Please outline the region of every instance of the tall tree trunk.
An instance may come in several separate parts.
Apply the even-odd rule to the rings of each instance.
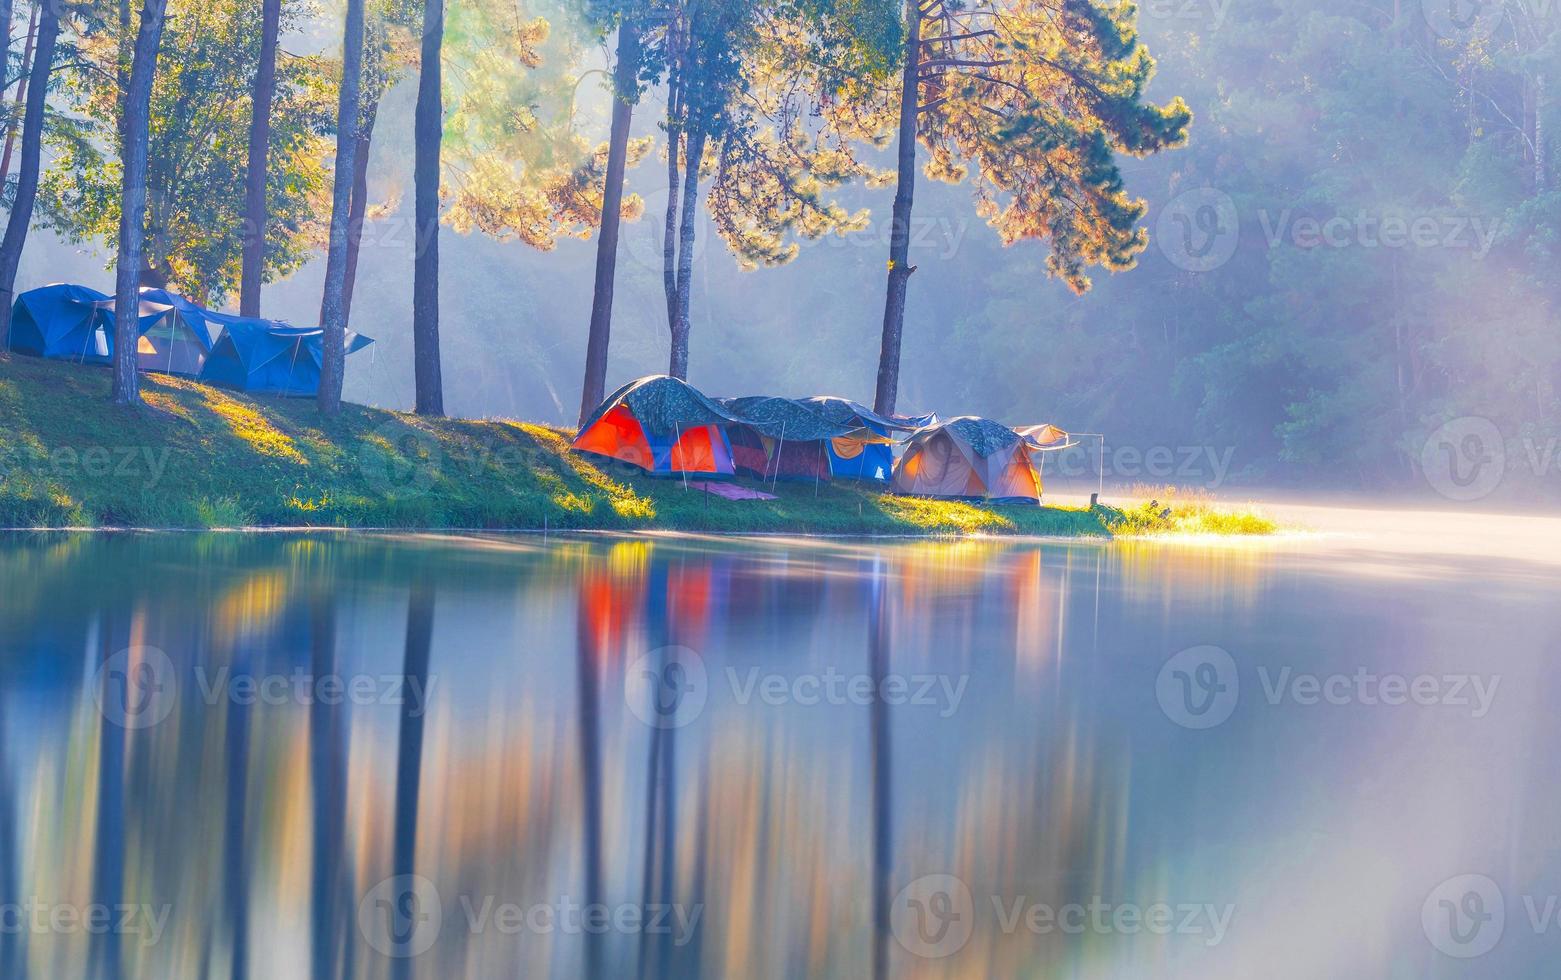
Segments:
[[[139,298],[138,293],[147,202],[147,175],[149,144],[150,99],[166,14],[166,0],[144,0],[133,53],[123,116],[123,171],[118,252],[116,266],[115,319],[112,402],[126,406],[139,402],[137,355]]]
[[[918,0],[906,0],[907,35],[898,141],[898,178],[893,210],[889,271],[874,411],[885,414],[893,413],[896,407],[907,285],[914,268],[909,265],[910,225],[913,207],[916,163],[918,102],[920,91],[920,9]]]
[[[680,175],[680,158],[684,133],[682,88],[683,78],[675,51],[670,57],[672,64],[668,85],[668,104],[666,122],[668,155],[667,172],[667,203],[664,217],[663,238],[663,282],[669,331],[675,330],[678,318],[678,306],[676,289],[677,233],[681,182]]]
[[[414,273],[413,330],[417,415],[443,416],[442,375],[439,341],[439,259],[438,246],[442,135],[442,48],[444,7],[443,0],[425,0],[419,87],[415,113],[414,156],[416,249]]]
[[[128,756],[128,730],[124,719],[103,712],[98,727],[98,738],[95,835],[92,863],[92,891],[94,903],[113,910],[125,901],[126,830],[125,825],[125,769]],[[105,980],[119,980],[123,975],[119,929],[106,929],[94,932],[90,939],[88,976]],[[100,615],[98,683],[109,685],[113,671],[101,669],[117,651],[130,648],[136,628],[111,611]],[[130,679],[126,675],[120,696],[129,698]],[[112,695],[105,689],[102,693],[105,700]]]
[[[415,873],[416,837],[418,818],[424,722],[427,709],[426,699],[422,700],[421,710],[415,713],[410,710],[412,697],[403,696],[399,726],[393,838],[392,874],[404,883]],[[426,692],[430,665],[435,596],[432,586],[420,581],[413,588],[409,600],[403,671],[403,692]],[[409,980],[413,960],[402,947],[390,964],[392,980]],[[409,930],[397,929],[392,934],[410,940]]]
[[[598,236],[593,299],[589,329],[580,414],[581,424],[605,397],[605,389],[627,152],[641,57],[641,39],[638,25],[625,20],[619,25],[614,73],[614,102],[610,131],[609,150],[600,227]]]
[[[669,375],[687,381],[688,370],[692,266],[696,235],[696,222],[701,164],[707,135],[701,130],[697,129],[689,134],[687,158],[684,168],[680,226],[678,236],[678,254],[676,284],[677,312],[672,331]]]
[[[1535,79],[1535,112],[1534,135],[1535,157],[1534,179],[1536,196],[1544,194],[1548,187],[1548,167],[1547,134],[1544,121],[1544,115],[1547,109],[1546,88],[1546,76],[1540,72]]]
[[[7,763],[8,749],[5,743],[6,721],[4,708],[7,695],[0,692],[0,908],[18,904],[23,901],[20,877],[20,856],[16,834],[17,826],[16,813],[20,797],[12,781]],[[22,930],[0,929],[0,976],[25,980],[26,952]],[[6,677],[0,691],[16,690]]]
[[[230,980],[247,980],[249,938],[248,917],[249,880],[248,869],[247,823],[251,714],[250,706],[236,699],[228,702],[226,718],[227,783],[224,846],[224,905],[230,928]],[[249,653],[245,650],[236,658],[235,675],[248,676],[251,670]]]
[[[29,27],[24,46],[20,77],[15,103],[17,113],[24,111],[33,55],[38,32],[41,4],[35,4],[30,19]],[[17,127],[16,116],[14,113],[6,128],[6,135],[3,152],[0,156],[0,181],[9,176]],[[9,40],[2,50],[9,52]],[[9,26],[9,17],[5,22]]]
[[[21,254],[34,208],[40,168],[42,131],[47,88],[59,26],[57,8],[51,2],[40,2],[43,11],[38,30],[39,39],[32,69],[24,120],[21,168],[11,213],[4,235],[0,240],[0,349],[8,349],[14,287]]]
[[[4,60],[0,60],[0,76],[2,76],[8,67],[9,46],[11,42],[11,28],[14,15],[14,0],[0,0],[0,53],[4,53]],[[10,83],[9,79],[0,77],[0,94],[9,87]],[[25,61],[21,72],[24,77],[28,69]]]
[[[343,900],[347,764],[346,755],[347,735],[342,706],[316,698],[309,707],[309,742],[311,789],[313,808],[311,907],[311,972],[314,980],[329,980],[348,975],[341,967],[343,945],[352,943],[344,923],[349,913]],[[335,600],[321,596],[310,603],[312,669],[316,678],[337,676]]]
[[[590,616],[590,606],[583,584],[577,606],[576,658],[577,662],[577,716],[582,817],[581,824],[584,877],[584,904],[588,907],[604,900],[602,780],[599,683],[597,677],[597,666],[604,654],[597,644]],[[593,931],[584,936],[584,977],[588,980],[602,980],[603,942]]]
[[[333,180],[332,214],[322,307],[323,351],[317,402],[321,414],[331,416],[339,414],[344,376],[345,340],[345,313],[343,301],[346,265],[348,215],[354,178],[364,33],[364,0],[348,0],[344,36],[343,75],[339,93],[337,146]]]
[[[890,911],[890,885],[893,869],[893,793],[892,744],[888,706],[882,696],[872,698],[870,706],[870,730],[872,790],[872,917],[873,925],[872,978],[883,980],[888,976],[888,942],[891,934]],[[890,613],[887,576],[876,568],[872,580],[872,605],[869,623],[869,666],[876,690],[881,691],[888,673],[893,627]]]
[[[253,87],[251,121],[248,146],[244,235],[241,267],[240,312],[242,316],[259,317],[261,308],[260,300],[264,265],[268,212],[266,195],[272,106],[276,89],[276,64],[281,0],[263,0],[260,58]]]
[[[350,324],[350,315],[357,274],[363,228],[366,216],[368,189],[368,177],[373,131],[377,118],[378,96],[374,95],[363,111],[354,160],[354,177],[348,221],[348,234],[346,268],[343,289],[343,325]]]

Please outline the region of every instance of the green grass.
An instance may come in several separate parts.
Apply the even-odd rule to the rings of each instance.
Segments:
[[[680,481],[648,478],[629,467],[599,467],[566,449],[572,432],[519,422],[430,419],[348,404],[335,420],[319,417],[311,400],[254,398],[165,376],[143,376],[144,407],[129,409],[108,405],[109,375],[103,369],[0,355],[0,527],[120,526],[196,528],[258,526],[649,530],[821,534],[1002,534],[1096,536],[1177,532],[1268,533],[1274,526],[1253,514],[1226,514],[1201,501],[1187,506],[1133,508],[990,507],[892,496],[851,484],[778,484],[778,501],[730,501],[685,489]]]

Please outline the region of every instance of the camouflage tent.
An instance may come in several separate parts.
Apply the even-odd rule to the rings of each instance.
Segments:
[[[748,396],[737,398],[720,399],[720,404],[746,425],[765,436],[792,441],[812,441],[835,438],[852,431],[858,427],[850,421],[842,422],[832,421],[799,400],[773,396]]]
[[[723,425],[740,420],[719,404],[688,383],[669,376],[648,376],[628,383],[609,396],[596,410],[581,428],[584,432],[617,406],[626,406],[646,432],[658,435],[668,435],[694,426]]]
[[[627,384],[602,403],[581,428],[572,445],[575,450],[627,463],[655,475],[719,477],[733,475],[731,449],[724,428],[739,421],[734,415],[687,383],[667,376],[651,376]]]
[[[868,428],[883,434],[895,431],[914,431],[931,424],[937,419],[933,414],[918,416],[882,415],[854,401],[834,396],[812,396],[798,401],[802,404],[833,422],[859,428]]]
[[[736,469],[766,479],[818,479],[845,478],[887,483],[894,464],[889,433],[905,428],[901,424],[845,399],[829,397],[798,399],[764,396],[724,399],[721,404],[742,419],[742,424],[728,427]]]
[[[894,468],[893,484],[895,491],[918,496],[1010,502],[1038,503],[1042,487],[1030,455],[1031,442],[1015,431],[991,420],[966,416],[925,427],[910,438],[905,453]]]

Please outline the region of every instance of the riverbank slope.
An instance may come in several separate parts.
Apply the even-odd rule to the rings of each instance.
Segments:
[[[120,527],[185,528],[271,526],[322,527],[653,530],[820,534],[1008,534],[1086,536],[1175,532],[1264,534],[1275,526],[1257,514],[1224,511],[1199,503],[1118,508],[986,506],[898,497],[851,484],[779,483],[774,501],[729,501],[676,481],[646,477],[629,467],[599,467],[568,450],[568,430],[514,421],[431,419],[348,404],[335,420],[318,416],[313,400],[257,398],[168,376],[143,376],[144,407],[133,410],[109,406],[107,370],[0,354],[0,527]]]

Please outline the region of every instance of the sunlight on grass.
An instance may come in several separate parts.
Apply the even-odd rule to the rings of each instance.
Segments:
[[[965,503],[905,497],[884,497],[882,506],[885,512],[908,522],[916,527],[929,530],[959,531],[965,533],[1012,528],[1013,522],[994,511]]]
[[[292,438],[278,429],[256,409],[233,398],[214,388],[206,388],[203,393],[206,405],[227,424],[231,432],[258,454],[283,459],[302,465],[308,465],[308,460],[298,451]]]
[[[222,391],[182,378],[148,377],[143,393],[151,412],[117,412],[106,406],[107,373],[26,358],[13,363],[0,384],[0,448],[15,463],[0,478],[0,524],[19,527],[72,525],[169,527],[302,526],[340,527],[648,530],[806,535],[1023,535],[1073,537],[1269,534],[1275,525],[1259,512],[1216,505],[1204,495],[1173,488],[1145,488],[1156,502],[1123,509],[993,505],[897,496],[853,481],[760,484],[740,478],[738,485],[775,494],[777,499],[734,501],[571,452],[568,429],[506,420],[431,419],[348,404],[338,418],[321,418],[311,403]],[[96,445],[138,446],[152,455],[133,456],[129,481],[94,479],[61,452]]]

